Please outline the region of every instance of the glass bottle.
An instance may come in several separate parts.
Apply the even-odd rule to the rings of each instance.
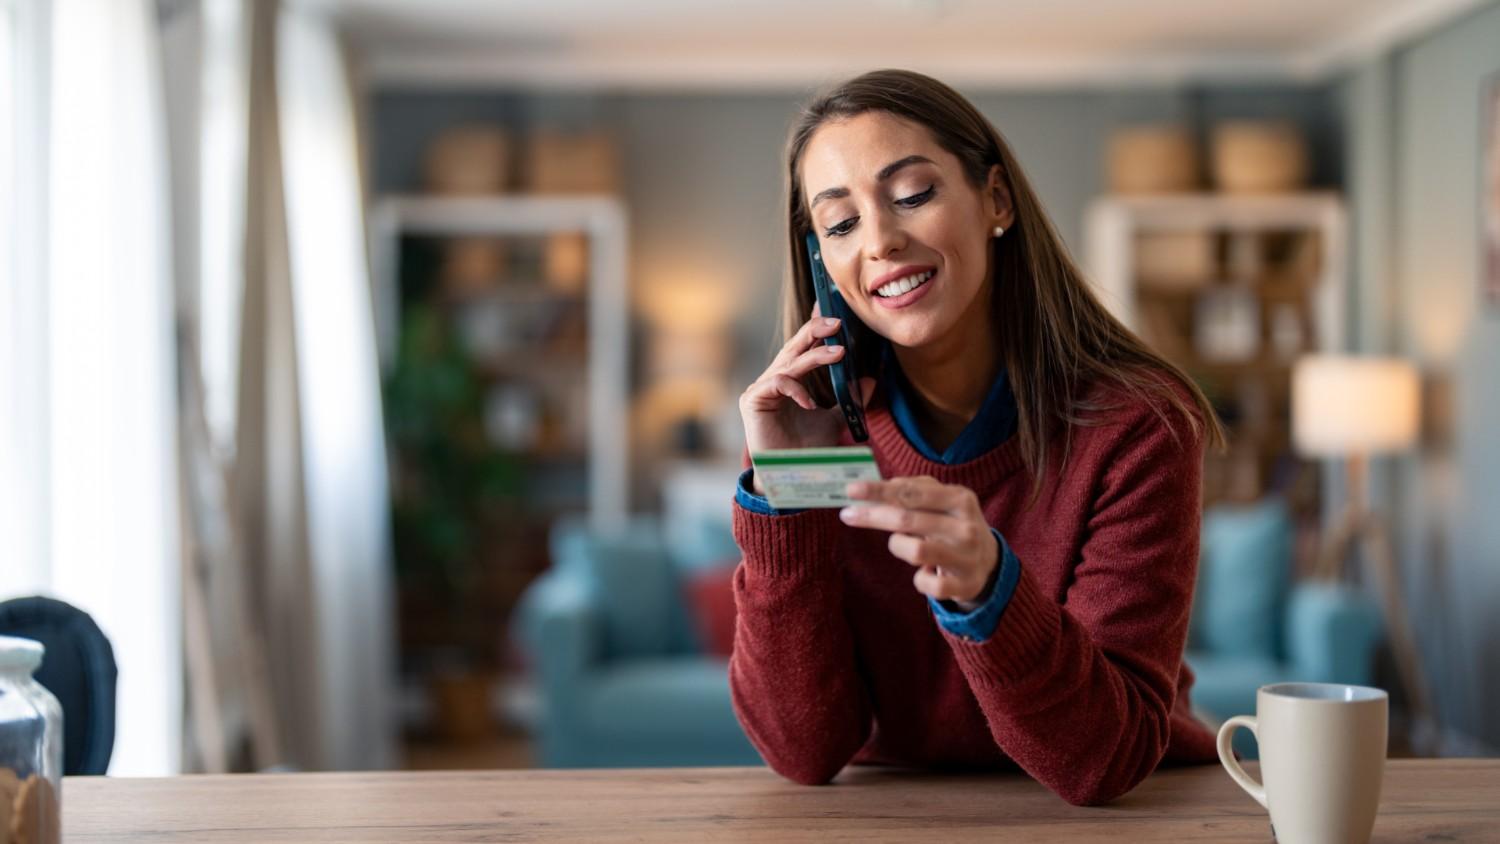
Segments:
[[[32,640],[0,636],[0,840],[16,844],[59,844],[61,839],[62,711],[57,699],[34,679],[33,673],[42,663],[45,647]]]

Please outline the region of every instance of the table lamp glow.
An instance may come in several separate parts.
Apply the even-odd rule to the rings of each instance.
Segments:
[[[1365,564],[1372,568],[1383,597],[1385,620],[1397,669],[1407,693],[1414,722],[1432,718],[1427,687],[1407,617],[1398,570],[1385,524],[1369,507],[1364,488],[1368,457],[1401,451],[1415,445],[1420,427],[1420,380],[1414,365],[1403,359],[1312,354],[1298,360],[1292,372],[1292,424],[1294,445],[1306,457],[1343,459],[1348,477],[1345,507],[1323,542],[1314,575],[1329,580],[1338,580],[1346,558],[1356,543],[1363,547]]]

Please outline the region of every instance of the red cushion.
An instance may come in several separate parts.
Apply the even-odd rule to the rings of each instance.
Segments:
[[[735,559],[724,564],[705,568],[690,575],[685,579],[686,596],[696,631],[705,652],[726,658],[732,653],[735,625],[735,606],[733,590],[734,571],[739,561]]]

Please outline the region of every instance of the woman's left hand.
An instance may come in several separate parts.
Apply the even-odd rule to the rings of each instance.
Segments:
[[[848,525],[890,531],[889,552],[917,568],[912,581],[919,592],[938,600],[951,600],[967,611],[976,606],[998,564],[999,547],[983,515],[976,494],[966,487],[942,483],[929,476],[850,483],[846,491],[850,498],[873,503],[866,505],[851,505],[840,510],[840,518]]]

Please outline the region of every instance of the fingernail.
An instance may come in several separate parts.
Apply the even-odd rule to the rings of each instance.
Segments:
[[[834,317],[824,318],[824,323],[828,326],[834,326],[839,323],[839,319]]]
[[[866,493],[865,483],[861,482],[852,482],[846,485],[845,494],[851,497],[860,497]]]
[[[841,519],[846,522],[852,521],[855,518],[856,510],[853,506],[846,506],[840,510],[839,515]]]

